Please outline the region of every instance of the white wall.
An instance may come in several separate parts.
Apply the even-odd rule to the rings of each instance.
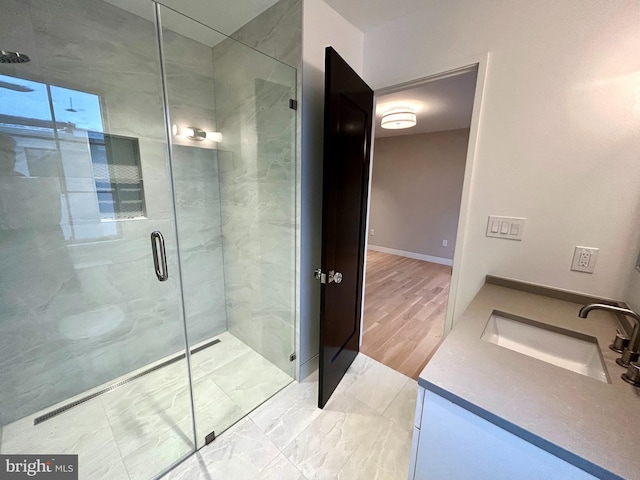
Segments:
[[[630,267],[635,261],[640,208],[640,28],[640,3],[631,0],[613,2],[593,0],[496,1],[454,0],[445,2],[428,0],[422,13],[391,22],[369,32],[365,36],[364,78],[376,89],[443,71],[489,51],[489,60],[474,172],[471,181],[470,205],[456,314],[463,312],[488,273],[619,299],[625,297]],[[527,220],[523,242],[485,238],[487,215],[525,216]],[[574,245],[600,247],[596,272],[591,275],[569,271]]]
[[[332,46],[351,66],[358,73],[362,73],[364,37],[362,33],[321,0],[304,0],[303,6],[302,129],[301,215],[300,294],[300,310],[299,355],[302,379],[312,366],[309,362],[318,355],[319,347],[320,284],[313,278],[313,271],[320,266],[321,256],[322,184],[322,157],[324,94],[324,59],[326,46]]]

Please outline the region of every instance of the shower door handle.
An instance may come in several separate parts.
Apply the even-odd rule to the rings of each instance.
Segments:
[[[160,231],[153,231],[151,234],[151,242],[155,273],[159,281],[163,282],[168,279],[168,273],[166,255],[165,244],[164,239]]]

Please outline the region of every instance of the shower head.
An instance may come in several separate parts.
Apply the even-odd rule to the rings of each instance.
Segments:
[[[0,50],[0,63],[26,63],[30,61],[29,56],[18,52],[12,52],[8,51]]]

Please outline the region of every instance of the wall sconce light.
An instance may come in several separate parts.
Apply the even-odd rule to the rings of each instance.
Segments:
[[[198,141],[202,141],[206,139],[206,133],[204,130],[194,127],[187,127],[184,132],[184,134],[188,139]]]
[[[222,134],[219,132],[206,132],[206,139],[212,141],[217,142],[221,142],[222,140]]]
[[[222,139],[222,134],[219,132],[207,132],[197,127],[193,127],[179,128],[175,123],[172,127],[172,131],[173,135],[178,136],[184,136],[191,140],[198,141],[211,140],[209,141],[220,142]]]

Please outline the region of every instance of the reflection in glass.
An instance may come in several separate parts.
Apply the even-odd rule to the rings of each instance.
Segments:
[[[296,97],[296,74],[295,69],[165,7],[161,7],[163,57],[167,73],[168,111],[177,131],[172,140],[172,159],[176,197],[176,220],[181,243],[181,265],[188,342],[190,346],[197,346],[213,337],[221,342],[191,356],[197,447],[203,446],[206,435],[213,431],[218,435],[292,381],[294,364],[289,358],[294,349],[295,325],[295,113],[289,106],[289,100]],[[194,141],[179,133],[190,127],[223,133],[220,141]],[[274,283],[274,272],[278,272],[278,281]]]
[[[24,125],[28,120],[32,120],[27,125],[38,127],[51,126],[51,110],[47,86],[41,83],[5,75],[0,75],[0,84],[2,99],[0,103],[0,123],[6,125]],[[37,120],[50,123],[38,123]]]
[[[54,112],[56,122],[60,124],[71,124],[75,129],[93,131],[103,131],[103,126],[101,109],[99,96],[91,93],[79,91],[52,85],[49,88],[50,101]]]
[[[178,270],[162,98],[162,83],[152,2],[139,3],[147,15],[139,16],[98,0],[5,0],[0,18],[0,30],[31,57],[31,63],[0,65],[0,328],[0,453],[79,454],[80,478],[152,478],[195,448],[179,279],[176,275],[161,283],[154,276],[149,233],[159,229],[166,239],[170,273]],[[152,366],[170,360],[166,367],[135,378]],[[92,395],[119,382],[127,382],[99,396]]]
[[[116,203],[110,209],[103,201],[105,213],[101,215],[98,193],[98,181],[104,189],[104,178],[94,178],[95,182],[82,181],[91,177],[94,158],[92,144],[100,142],[100,136],[93,131],[102,132],[102,115],[99,96],[93,94],[5,75],[0,75],[0,83],[4,88],[0,105],[0,132],[13,137],[16,171],[29,178],[47,178],[59,180],[57,198],[51,200],[50,205],[59,206],[57,215],[48,215],[46,220],[50,225],[53,218],[59,218],[58,224],[62,227],[66,240],[72,241],[111,237],[117,235],[117,228],[102,230],[98,236],[84,234],[75,228],[76,224],[104,219],[116,219],[116,213],[125,210]],[[130,155],[123,160],[128,163],[135,163],[139,173],[139,154],[134,157]],[[95,162],[106,161],[106,155],[95,155]],[[136,181],[139,197],[141,193],[141,177]],[[42,182],[45,188],[52,188],[54,181]],[[138,198],[138,208],[135,213],[142,212],[142,199]]]
[[[103,133],[102,115],[99,96],[89,93],[0,74],[0,85],[3,101],[0,105],[0,131],[12,136],[17,147],[23,154],[24,160],[17,162],[16,172],[26,177],[59,177],[62,214],[61,223],[67,240],[80,241],[95,239],[110,239],[118,234],[117,226],[107,227],[88,235],[89,230],[78,224],[89,222],[145,218],[145,207],[139,143],[137,138]],[[93,177],[93,184],[81,180],[85,178]]]

